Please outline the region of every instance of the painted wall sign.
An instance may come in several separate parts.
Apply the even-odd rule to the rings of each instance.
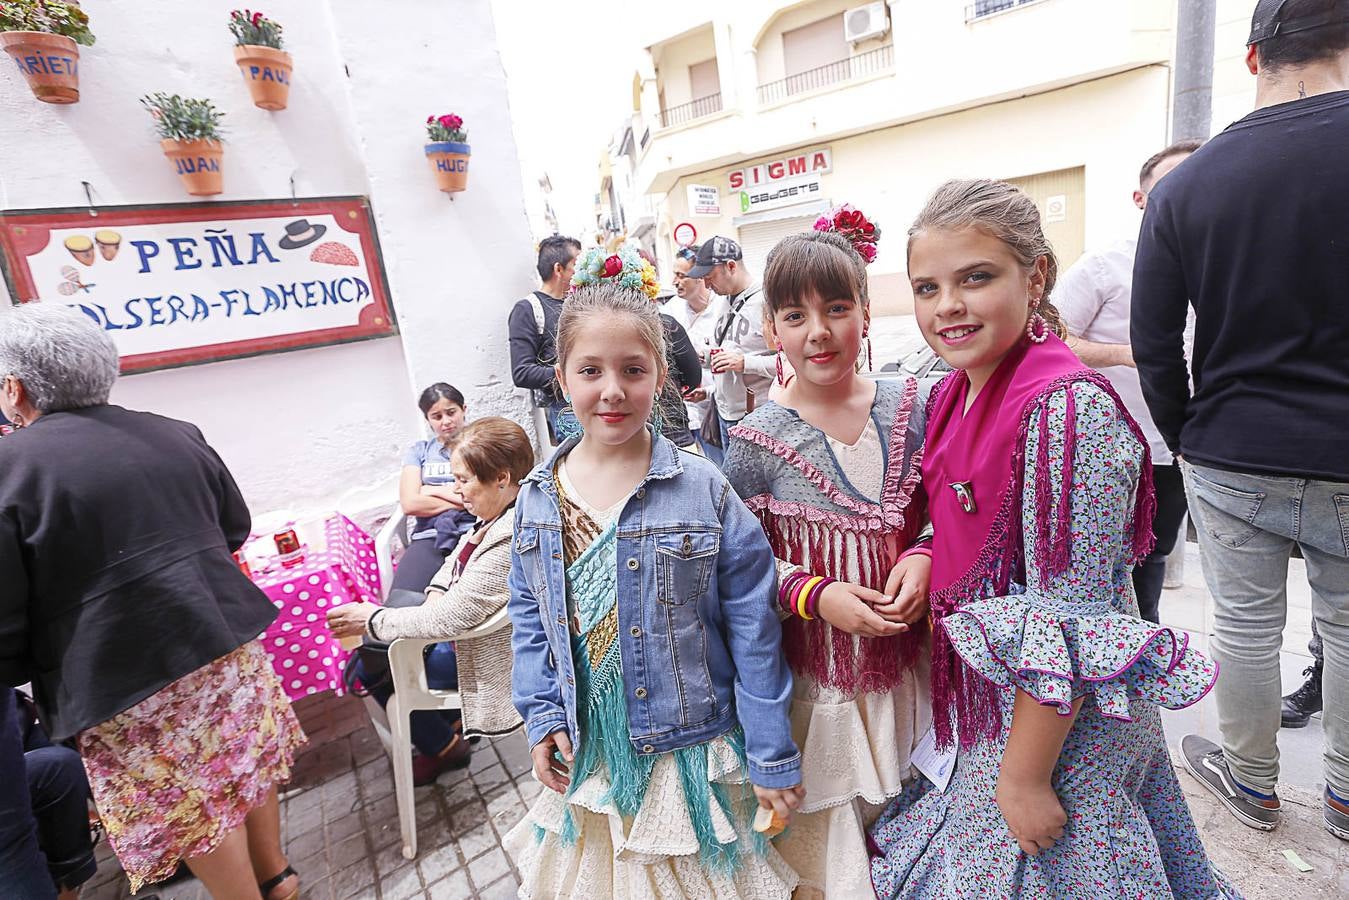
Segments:
[[[741,214],[745,214],[764,211],[819,199],[824,196],[821,179],[817,177],[810,177],[758,188],[744,190],[738,193]]]
[[[793,156],[731,171],[727,176],[731,191],[747,191],[806,176],[818,176],[832,171],[832,154],[830,148],[815,148]]]
[[[397,333],[371,213],[364,197],[97,208],[95,217],[88,208],[0,212],[0,240],[10,292],[17,302],[39,301],[74,306],[109,331],[121,352],[122,372],[127,373],[390,335]]]
[[[716,186],[707,185],[689,184],[687,188],[689,212],[691,216],[700,217],[721,217],[720,198],[720,192]]]

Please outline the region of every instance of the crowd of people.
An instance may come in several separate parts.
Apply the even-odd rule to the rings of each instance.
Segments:
[[[527,897],[1240,897],[1208,857],[1172,765],[1159,715],[1215,692],[1222,744],[1189,734],[1179,743],[1184,766],[1244,825],[1268,831],[1279,825],[1277,728],[1324,704],[1326,830],[1349,841],[1349,436],[1343,414],[1349,391],[1348,243],[1349,9],[1329,0],[1260,0],[1248,45],[1258,109],[1206,143],[1172,144],[1144,163],[1134,201],[1143,212],[1140,237],[1090,252],[1061,274],[1033,200],[1006,182],[965,178],[940,185],[913,220],[905,250],[918,328],[950,372],[939,379],[870,376],[868,269],[877,235],[828,216],[773,248],[760,279],[725,235],[675,254],[675,299],[655,303],[653,262],[630,248],[590,250],[557,235],[538,247],[539,290],[515,304],[509,322],[512,377],[530,393],[550,447],[541,463],[521,424],[496,416],[469,421],[465,395],[437,382],[418,399],[432,437],[408,449],[399,490],[412,532],[386,604],[348,603],[327,613],[336,636],[428,639],[427,683],[461,691],[463,712],[413,714],[416,783],[468,764],[477,740],[523,731],[542,791],[505,839]],[[134,892],[186,864],[214,897],[294,898],[301,885],[282,848],[277,795],[305,738],[257,638],[276,613],[229,556],[249,534],[250,516],[231,474],[194,426],[107,403],[119,360],[107,333],[66,307],[31,304],[0,319],[0,411],[19,429],[0,444],[0,675],[0,757],[8,775],[0,791],[0,886],[7,897],[71,896],[94,869],[85,808],[91,798]],[[1188,508],[1215,608],[1212,659],[1159,619],[1164,565]],[[1316,629],[1315,682],[1281,701],[1278,658],[1292,553],[1305,559]],[[388,702],[369,654],[355,677]],[[506,610],[509,629],[474,632]],[[32,705],[10,687],[31,683]]]

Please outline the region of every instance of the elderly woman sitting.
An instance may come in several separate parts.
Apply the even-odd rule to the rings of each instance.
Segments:
[[[56,742],[74,737],[111,844],[130,880],[131,891],[170,876],[183,859],[213,896],[295,897],[299,881],[281,851],[277,783],[286,781],[303,734],[257,637],[277,615],[273,605],[230,558],[250,533],[250,513],[229,471],[194,425],[106,403],[118,373],[119,353],[106,333],[86,316],[65,306],[32,303],[0,317],[0,411],[20,429],[0,441],[0,679],[13,686],[31,680],[43,724]]]
[[[477,516],[477,525],[464,536],[426,589],[427,599],[422,606],[387,609],[370,603],[350,603],[328,610],[328,626],[339,638],[363,635],[386,641],[402,638],[454,640],[455,636],[480,625],[507,605],[514,517],[512,511],[521,481],[533,467],[533,449],[525,432],[514,422],[497,416],[475,421],[461,431],[450,461],[455,483],[465,509]],[[482,638],[433,645],[426,657],[427,685],[440,689],[458,688],[463,698],[461,734],[456,715],[422,710],[411,714],[412,740],[420,754],[414,761],[414,783],[428,784],[445,770],[468,764],[470,738],[480,735],[495,736],[515,730],[521,721],[511,702],[511,632],[507,626]],[[371,690],[377,699],[387,703],[388,691]]]

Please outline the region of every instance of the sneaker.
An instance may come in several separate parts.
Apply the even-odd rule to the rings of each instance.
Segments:
[[[1323,822],[1327,830],[1336,837],[1342,840],[1349,841],[1349,800],[1342,799],[1327,788],[1325,794],[1323,806]]]
[[[1238,783],[1231,774],[1221,749],[1217,744],[1193,733],[1182,738],[1180,749],[1185,767],[1197,780],[1219,799],[1238,820],[1252,828],[1264,831],[1272,831],[1278,823],[1281,804],[1276,794],[1260,794]]]
[[[1285,728],[1301,728],[1307,726],[1310,716],[1322,710],[1322,667],[1318,661],[1303,671],[1306,681],[1297,690],[1282,698],[1281,709],[1281,726]]]
[[[434,757],[418,755],[413,758],[413,785],[419,787],[431,784],[445,771],[464,768],[471,761],[472,749],[469,743],[456,733],[447,747]]]

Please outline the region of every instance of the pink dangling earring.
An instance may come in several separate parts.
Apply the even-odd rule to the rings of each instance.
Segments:
[[[1031,306],[1031,313],[1026,326],[1026,336],[1032,343],[1043,344],[1049,336],[1049,327],[1047,322],[1038,312],[1039,301],[1038,300]]]
[[[785,387],[786,383],[784,379],[784,372],[782,360],[782,346],[780,340],[777,343],[775,358],[776,364],[776,378],[779,385]]]

